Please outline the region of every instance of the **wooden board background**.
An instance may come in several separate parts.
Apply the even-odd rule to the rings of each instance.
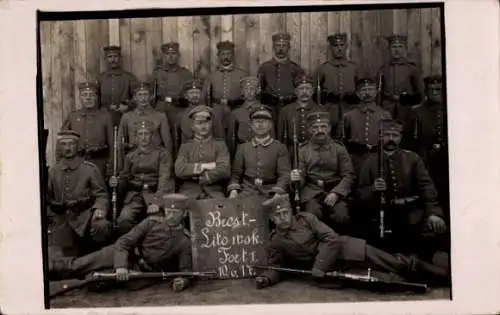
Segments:
[[[83,80],[96,78],[98,74],[106,69],[102,47],[111,43],[122,46],[124,68],[136,74],[140,79],[144,79],[154,68],[160,45],[169,41],[180,42],[181,64],[191,69],[195,68],[205,74],[213,69],[217,63],[215,44],[222,40],[230,40],[236,44],[236,62],[255,75],[260,64],[272,57],[271,35],[278,31],[288,31],[292,36],[291,59],[300,63],[307,71],[312,71],[327,58],[327,35],[337,32],[346,32],[351,43],[349,51],[350,58],[358,63],[368,72],[374,72],[382,63],[388,55],[387,42],[380,37],[394,33],[408,34],[409,58],[416,62],[424,75],[441,72],[441,20],[439,8],[298,13],[287,13],[209,16],[138,18],[99,20],[51,21],[41,22],[41,33],[44,127],[49,129],[49,138],[47,146],[47,164],[52,165],[54,161],[55,136],[67,114],[73,110],[79,108],[77,83]]]

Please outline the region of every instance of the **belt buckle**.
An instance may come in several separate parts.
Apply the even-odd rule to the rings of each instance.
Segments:
[[[143,190],[147,191],[149,189],[149,185],[148,184],[144,184],[143,186]]]
[[[369,152],[370,151],[371,151],[373,147],[372,145],[368,144],[366,144],[366,146]]]
[[[172,97],[168,97],[170,96],[166,97],[165,96],[165,101],[168,103],[172,103]]]
[[[220,98],[220,103],[223,105],[227,105],[228,103],[227,99],[223,99],[225,98],[221,99]]]
[[[441,147],[441,145],[439,144],[434,144],[433,147],[435,150],[439,150]]]
[[[324,181],[322,180],[317,180],[317,185],[322,188],[324,188]]]
[[[257,186],[262,186],[263,182],[262,179],[258,178],[257,177],[254,181],[254,184]]]

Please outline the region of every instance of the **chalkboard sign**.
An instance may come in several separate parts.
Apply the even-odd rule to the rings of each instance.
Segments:
[[[262,199],[258,197],[231,199],[194,201],[191,206],[190,217],[190,224],[192,244],[193,267],[195,271],[204,271],[217,270],[220,279],[246,278],[256,276],[250,265],[255,264],[267,264],[267,259],[264,245],[269,236],[268,229],[268,222],[261,208]]]

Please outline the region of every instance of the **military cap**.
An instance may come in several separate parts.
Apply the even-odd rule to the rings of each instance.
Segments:
[[[179,43],[175,42],[169,42],[162,45],[161,46],[161,51],[162,53],[173,52],[178,52],[179,50]]]
[[[335,33],[337,34],[330,35],[327,39],[330,45],[334,45],[334,44],[339,42],[344,43],[347,41],[347,34],[345,33]]]
[[[204,105],[199,105],[191,109],[188,113],[188,117],[192,119],[193,120],[211,120],[213,115],[213,111],[211,107]]]
[[[432,84],[441,84],[442,82],[442,76],[440,75],[430,75],[424,78],[424,82],[426,86]]]
[[[303,75],[298,76],[294,82],[295,87],[297,87],[300,85],[305,84],[309,84],[313,85],[313,78],[310,76],[305,74]]]
[[[183,210],[187,209],[188,197],[182,194],[174,193],[170,193],[172,194],[167,194],[163,197],[165,209],[172,209]]]
[[[147,81],[142,81],[137,83],[132,86],[132,89],[134,93],[140,90],[145,90],[150,91],[151,89],[151,83]]]
[[[356,83],[357,88],[358,88],[369,85],[377,85],[377,81],[375,78],[369,77],[365,77],[358,79]]]
[[[387,131],[395,131],[401,133],[403,130],[403,125],[401,121],[392,119],[391,118],[387,119],[387,118],[382,120],[382,128],[384,132]]]
[[[291,210],[291,206],[288,195],[284,194],[282,195],[276,195],[272,198],[265,201],[261,204],[263,208],[264,211],[269,215],[276,211],[287,209]]]
[[[250,119],[254,119],[261,118],[273,120],[272,114],[272,110],[269,106],[263,105],[259,105],[261,106],[256,107],[251,110],[250,115],[249,114]]]
[[[92,90],[96,92],[99,90],[99,85],[97,81],[86,81],[78,84],[78,85],[79,90]]]
[[[250,86],[257,87],[260,85],[260,81],[258,77],[254,76],[245,76],[240,79],[240,84],[242,87],[245,86]]]
[[[202,90],[203,84],[203,82],[199,80],[195,79],[193,79],[185,82],[183,86],[183,93],[187,92],[187,91],[195,89]]]
[[[80,139],[80,135],[76,132],[72,130],[63,130],[57,133],[57,140],[70,139],[77,141]]]
[[[328,112],[320,111],[315,111],[317,112],[313,112],[307,115],[306,118],[307,123],[309,126],[315,123],[319,123],[319,122],[323,123],[324,122],[329,123],[330,121],[330,115]]]
[[[105,46],[103,49],[105,53],[105,54],[112,53],[116,52],[121,53],[121,47],[119,46],[113,45],[109,45],[111,46]]]
[[[387,37],[389,44],[396,43],[406,43],[407,41],[407,37],[406,35],[398,34],[394,34],[392,35]]]
[[[154,123],[152,121],[146,120],[139,120],[138,123],[137,130],[142,130],[153,131],[154,129]]]
[[[223,42],[218,42],[216,46],[217,50],[229,50],[234,51],[235,46],[234,43],[233,43],[229,41],[221,41]]]
[[[275,42],[279,42],[277,41],[284,42],[290,42],[291,38],[291,35],[288,33],[282,32],[284,33],[278,33],[273,35],[272,37],[272,41]]]

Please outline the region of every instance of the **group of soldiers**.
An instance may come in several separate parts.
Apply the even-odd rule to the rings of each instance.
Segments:
[[[121,68],[121,49],[117,46],[104,47],[110,69],[100,74],[97,80],[79,84],[81,108],[69,114],[57,136],[57,163],[49,169],[47,196],[48,213],[51,219],[49,265],[52,276],[77,276],[98,269],[115,269],[119,279],[126,279],[131,268],[191,270],[191,242],[185,224],[190,200],[261,197],[262,205],[274,227],[267,246],[269,264],[276,266],[303,266],[320,279],[340,261],[353,261],[408,278],[416,276],[441,283],[449,282],[447,225],[449,213],[446,139],[441,75],[433,75],[422,79],[415,64],[406,59],[406,36],[394,35],[388,38],[392,61],[382,67],[375,77],[367,76],[346,55],[348,38],[344,32],[327,37],[332,56],[310,76],[298,64],[289,59],[290,34],[279,33],[272,36],[274,57],[260,66],[256,77],[235,64],[235,45],[228,41],[218,43],[219,66],[202,80],[179,64],[179,44],[172,42],[161,46],[161,60],[147,81],[139,81],[135,75]],[[267,271],[255,277],[258,289],[273,284],[279,279],[277,272]],[[188,278],[176,278],[172,284],[175,291],[187,288]]]

